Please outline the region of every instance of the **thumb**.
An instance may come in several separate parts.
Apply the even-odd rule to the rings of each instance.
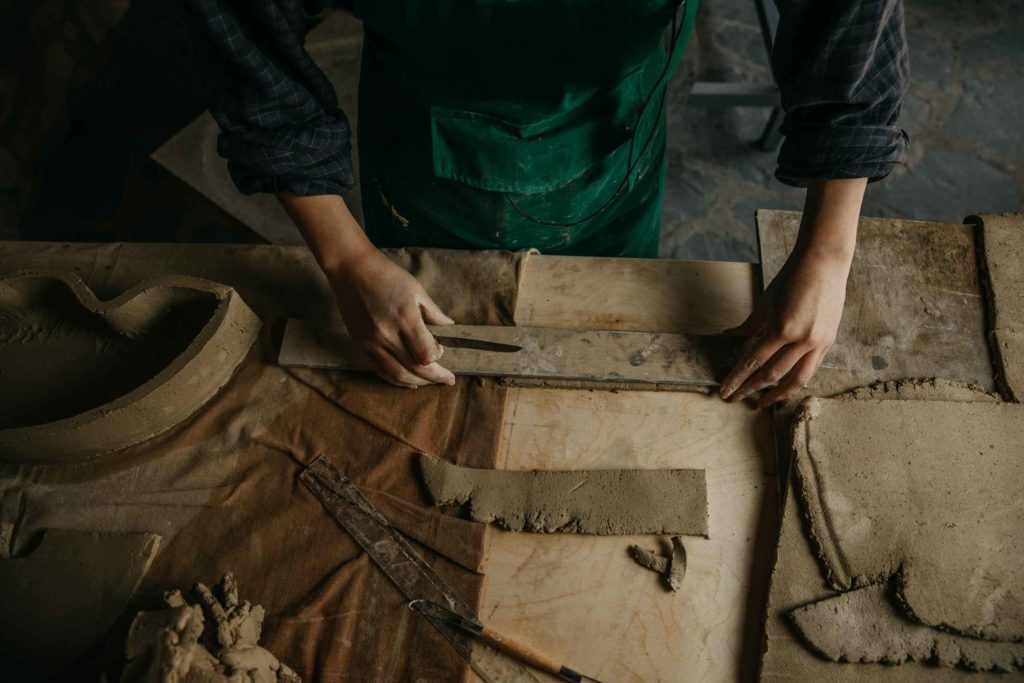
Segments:
[[[445,314],[429,295],[424,292],[417,299],[423,318],[428,324],[437,325],[453,325],[455,321]]]

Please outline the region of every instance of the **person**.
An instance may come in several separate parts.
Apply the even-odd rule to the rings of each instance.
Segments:
[[[363,21],[365,38],[359,89],[359,150],[365,233],[349,211],[342,196],[354,185],[349,126],[332,86],[302,46],[308,10],[300,0],[188,0],[209,48],[210,108],[221,129],[218,146],[241,193],[274,192],[303,235],[333,289],[345,324],[377,375],[401,387],[454,383],[454,377],[439,361],[441,351],[426,326],[452,323],[416,280],[379,251],[384,247],[413,246],[470,249],[539,249],[542,253],[656,257],[665,166],[666,86],[691,32],[698,0],[354,0],[339,2]],[[793,252],[737,332],[752,337],[742,358],[722,383],[721,396],[735,401],[761,390],[761,405],[784,401],[804,389],[837,336],[866,183],[883,178],[906,158],[908,138],[896,123],[909,76],[902,0],[776,0],[781,15],[771,62],[785,113],[776,177],[785,184],[807,187],[802,222]]]

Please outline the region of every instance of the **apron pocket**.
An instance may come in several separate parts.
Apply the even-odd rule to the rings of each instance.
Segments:
[[[617,149],[630,143],[642,102],[638,85],[642,81],[643,69],[637,69],[612,89],[599,92],[578,107],[527,123],[514,122],[485,113],[438,106],[430,107],[430,117],[433,172],[438,177],[456,181],[484,190],[530,194],[545,192],[568,184],[605,159]]]

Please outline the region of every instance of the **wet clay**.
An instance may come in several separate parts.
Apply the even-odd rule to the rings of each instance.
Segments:
[[[238,587],[232,575],[227,574],[213,591],[202,583],[195,584],[190,592],[191,602],[179,591],[171,591],[165,597],[165,609],[152,612],[140,612],[132,622],[125,648],[127,663],[121,678],[121,683],[147,683],[151,681],[180,681],[184,683],[301,683],[300,677],[268,651],[258,645],[264,616],[263,607],[239,600]]]
[[[0,613],[0,670],[12,680],[36,680],[65,667],[88,651],[112,626],[146,573],[160,546],[161,536],[145,533],[112,533],[57,529],[50,529],[44,533],[38,545],[26,556],[0,560],[0,592],[3,596],[3,609]]]
[[[978,385],[936,378],[927,379],[902,379],[875,383],[864,387],[859,387],[832,397],[836,399],[859,400],[865,399],[914,400],[973,401],[1000,402],[1000,396],[986,392]]]
[[[1024,641],[1024,536],[1024,505],[1020,504],[1024,481],[1024,464],[1019,449],[1024,440],[1024,406],[993,402],[854,400],[808,399],[794,426],[795,493],[809,524],[811,539],[828,582],[834,589],[843,590],[895,580],[897,607],[912,621],[969,636],[1001,641]]]
[[[143,283],[108,301],[99,301],[76,274],[36,271],[18,273],[0,281],[0,459],[24,462],[57,462],[130,446],[164,431],[186,419],[213,397],[231,376],[256,338],[261,322],[230,287],[191,277],[167,277]]]
[[[515,471],[465,468],[422,454],[419,462],[430,496],[437,505],[468,505],[470,517],[477,522],[494,523],[513,531],[556,532],[607,535],[675,534],[708,537],[705,472],[698,469],[647,470]]]
[[[996,384],[1007,399],[1018,402],[1024,401],[1024,214],[970,216],[965,222],[979,226],[979,265],[987,303],[989,344],[996,369]]]
[[[666,556],[657,551],[645,549],[637,545],[629,545],[629,552],[631,556],[638,564],[659,574],[667,588],[673,592],[677,592],[681,587],[687,564],[686,553],[682,538],[678,536],[672,536],[670,543],[671,547],[670,554]]]
[[[1001,643],[949,633],[913,622],[905,618],[891,602],[884,585],[875,585],[846,592],[793,610],[789,616],[800,635],[821,657],[837,662],[900,664],[910,661],[952,667],[957,666],[974,671],[1005,671],[1024,670],[1024,643]]]
[[[660,554],[658,551],[646,549],[637,545],[630,545],[629,550],[630,556],[641,566],[662,575],[666,575],[669,569],[671,557]]]

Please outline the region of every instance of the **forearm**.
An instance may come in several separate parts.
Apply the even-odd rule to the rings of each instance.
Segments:
[[[803,216],[796,244],[793,251],[795,257],[812,259],[816,261],[829,264],[847,274],[851,263],[855,247],[858,224],[862,202],[867,182],[866,178],[852,179],[818,180],[812,181],[808,185]]]
[[[315,258],[325,273],[339,273],[376,250],[350,212],[342,197],[334,194],[309,196],[302,196],[284,192],[276,195],[303,236]]]

